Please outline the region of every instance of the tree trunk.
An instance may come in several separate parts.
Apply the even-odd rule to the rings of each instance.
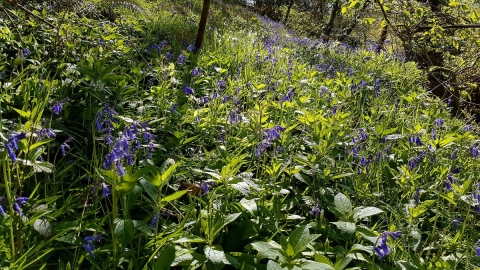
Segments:
[[[204,0],[203,2],[203,6],[199,26],[195,43],[195,52],[199,51],[202,45],[205,33],[206,25],[209,11],[210,5],[211,0]]]
[[[329,22],[328,23],[324,30],[324,34],[327,41],[328,40],[330,35],[331,35],[333,28],[335,19],[337,15],[340,10],[340,1],[338,0],[336,0],[332,9],[332,11]]]
[[[286,12],[285,21],[284,19],[284,24],[287,25],[289,15],[292,7],[293,7],[294,1],[295,0],[290,0],[290,2]]]

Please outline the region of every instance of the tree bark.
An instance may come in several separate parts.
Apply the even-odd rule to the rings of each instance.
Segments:
[[[211,0],[204,0],[203,2],[203,6],[199,26],[195,43],[195,52],[199,51],[202,45],[205,33],[206,25],[209,11],[210,5]]]
[[[295,0],[290,0],[290,2],[286,12],[285,21],[284,19],[284,24],[287,25],[289,15],[290,15],[291,8],[293,7],[294,1]]]
[[[337,15],[340,10],[340,1],[338,0],[336,0],[332,9],[332,11],[329,22],[328,23],[324,30],[324,35],[325,35],[327,40],[329,39],[327,38],[331,35],[333,28],[335,19]]]

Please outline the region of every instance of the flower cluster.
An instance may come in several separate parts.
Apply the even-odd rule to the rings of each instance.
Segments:
[[[84,240],[86,244],[82,244],[82,245],[87,252],[88,252],[91,257],[95,257],[93,250],[95,250],[95,248],[93,244],[93,242],[102,240],[103,238],[102,234],[99,234],[95,236],[88,236],[84,238]]]
[[[280,133],[284,131],[286,129],[281,126],[278,125],[270,129],[265,129],[263,138],[264,137],[263,141],[257,144],[257,148],[255,151],[255,156],[259,156],[262,155],[265,150],[270,146],[271,146],[273,141],[277,139],[280,139]]]
[[[61,101],[57,103],[52,106],[52,110],[55,115],[59,115],[60,113],[63,109],[63,104],[69,100],[69,98],[67,97],[61,100]]]
[[[400,238],[402,235],[401,231],[394,232],[384,231],[377,240],[377,244],[379,239],[380,241],[380,247],[376,246],[374,247],[375,251],[380,259],[388,255],[391,251],[387,244],[387,236],[389,236],[392,240],[396,240]]]
[[[423,144],[423,143],[420,138],[421,137],[413,135],[409,138],[409,142],[418,146],[422,146]]]
[[[409,160],[408,162],[410,169],[413,169],[417,167],[419,163],[423,161],[427,154],[427,152],[425,151],[421,151],[417,156]]]
[[[156,136],[148,132],[149,128],[147,122],[138,122],[134,121],[131,126],[127,124],[117,138],[113,137],[112,133],[114,129],[114,124],[119,123],[118,113],[117,113],[107,105],[98,114],[95,120],[98,131],[107,133],[106,134],[105,140],[112,150],[105,156],[102,168],[106,170],[116,167],[119,174],[122,178],[125,174],[123,167],[123,159],[130,165],[134,165],[133,158],[136,151],[142,148],[141,141],[149,146],[144,148],[146,149],[147,158],[150,158],[150,154],[154,147],[154,141]]]
[[[21,217],[23,214],[23,213],[21,209],[21,205],[25,205],[29,199],[28,197],[18,197],[13,204],[13,208]],[[6,214],[2,206],[0,204],[0,214],[4,216],[6,215]],[[0,202],[4,200],[6,198],[2,196],[1,198],[0,196]]]
[[[26,138],[26,133],[24,132],[19,133],[15,132],[11,133],[8,140],[5,144],[5,147],[9,156],[12,161],[12,162],[16,162],[17,160],[16,154],[15,154],[14,150],[18,150],[18,142]]]

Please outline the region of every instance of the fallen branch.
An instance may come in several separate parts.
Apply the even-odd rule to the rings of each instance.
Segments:
[[[56,28],[56,26],[47,21],[41,17],[35,14],[34,13],[18,3],[14,0],[3,0],[7,3],[18,8],[27,14],[42,22],[46,24],[52,28]]]

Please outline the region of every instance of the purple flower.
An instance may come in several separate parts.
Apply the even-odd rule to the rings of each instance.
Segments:
[[[444,123],[444,120],[441,118],[439,118],[434,121],[434,122],[437,127],[441,127]]]
[[[125,174],[125,172],[121,163],[122,162],[116,162],[116,167],[118,171],[120,177],[123,177]]]
[[[177,62],[179,65],[183,65],[186,59],[186,56],[182,54],[177,58]]]
[[[321,213],[321,211],[318,206],[314,206],[316,207],[313,207],[311,211],[309,211],[309,214],[313,216],[318,217]]]
[[[234,110],[234,111],[231,112],[229,116],[229,121],[230,125],[232,125],[238,123],[242,120],[242,118],[241,114]]]
[[[67,139],[64,143],[60,145],[60,149],[63,157],[64,156],[66,155],[65,149],[70,150],[71,148],[67,143],[73,140],[73,138],[71,137]]]
[[[23,214],[19,205],[16,201],[13,205],[14,210],[17,211],[20,216],[23,215]]]
[[[152,219],[150,223],[150,228],[153,228],[157,223],[160,215],[158,212]]]
[[[190,44],[189,46],[188,44],[187,51],[191,52],[196,50],[196,48],[194,44]]]
[[[454,168],[450,173],[451,174],[456,174],[460,173],[461,169],[458,167]]]
[[[86,251],[91,255],[89,256],[95,257],[93,251],[95,248],[93,244],[94,241],[99,241],[103,239],[103,236],[100,234],[99,234],[95,236],[88,236],[84,238],[84,242],[85,240],[86,244],[82,244],[82,245]]]
[[[480,247],[475,247],[476,256],[479,257],[480,257]]]
[[[450,182],[448,181],[444,181],[446,185],[446,190],[449,191],[453,191],[453,188]]]
[[[16,156],[8,142],[5,145],[7,151],[9,156],[12,161],[12,162],[16,162],[17,161]]]
[[[210,185],[214,184],[211,182],[202,182],[201,185],[201,189],[203,193],[204,194],[210,193],[209,192]]]
[[[111,193],[108,187],[105,183],[101,183],[102,189],[102,193],[103,191],[102,197],[106,197],[111,194]]]
[[[295,89],[290,89],[292,90],[289,90],[281,99],[282,104],[284,102],[291,101],[293,98],[294,92],[295,94]]]
[[[30,53],[31,55],[31,51],[27,48],[23,48],[22,53],[23,51],[23,57],[22,58],[25,56],[29,55]]]
[[[199,75],[199,71],[198,67],[195,67],[192,71],[191,73],[192,77],[198,76]]]
[[[472,126],[471,125],[467,125],[464,127],[465,131],[471,131],[472,130]]]
[[[65,98],[59,102],[53,105],[52,110],[55,115],[59,115],[60,113],[63,109],[63,104],[69,100],[69,98],[67,97]]]
[[[187,85],[183,88],[183,91],[186,96],[187,95],[192,95],[194,94],[194,90]]]
[[[394,232],[387,232],[388,236],[390,236],[391,239],[395,240],[399,239],[402,235],[402,232],[401,231],[398,231]]]
[[[379,258],[380,259],[381,259],[386,256],[390,253],[390,250],[388,246],[387,245],[387,236],[386,232],[385,232],[381,234],[379,238],[381,242],[380,243],[380,247],[376,246],[375,245],[375,250]]]
[[[218,85],[221,90],[224,90],[226,87],[225,81],[221,79],[222,80],[219,80],[217,84],[218,84]]]
[[[458,219],[454,219],[453,222],[455,229],[458,233],[459,230],[459,225],[458,227],[459,220]]]
[[[4,210],[0,204],[0,214],[4,216],[6,215],[5,211]]]
[[[417,203],[419,203],[420,190],[421,190],[420,188],[416,188],[416,193],[415,191],[414,199],[415,203],[419,204]]]
[[[16,202],[21,204],[24,205],[25,205],[30,198],[26,197],[18,197],[16,200]]]

